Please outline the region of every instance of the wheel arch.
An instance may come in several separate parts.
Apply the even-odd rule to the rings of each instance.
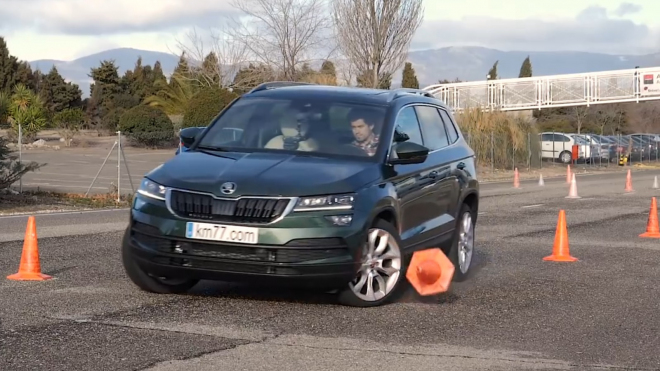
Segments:
[[[477,191],[471,190],[473,191],[469,191],[463,196],[461,204],[465,204],[470,207],[470,208],[474,213],[473,217],[476,223],[479,207],[479,196]]]

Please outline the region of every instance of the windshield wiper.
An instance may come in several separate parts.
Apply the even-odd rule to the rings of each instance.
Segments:
[[[199,149],[216,151],[221,152],[230,152],[226,148],[217,146],[198,146],[197,148]]]
[[[230,151],[222,147],[221,147],[200,146],[196,148],[201,151],[200,152],[218,157],[223,158],[229,159],[236,160],[236,158],[219,154],[218,152],[230,152]]]

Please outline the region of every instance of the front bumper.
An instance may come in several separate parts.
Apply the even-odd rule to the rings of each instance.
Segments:
[[[333,227],[314,225],[313,217],[303,216],[304,223],[281,223],[285,225],[298,224],[303,228],[292,228],[267,226],[261,229],[259,244],[241,244],[189,239],[185,237],[185,221],[165,212],[156,201],[144,200],[137,202],[131,212],[130,223],[125,242],[137,264],[149,273],[171,277],[182,277],[237,282],[245,282],[308,287],[343,287],[354,278],[361,264],[362,245],[366,238],[366,231],[359,227]]]

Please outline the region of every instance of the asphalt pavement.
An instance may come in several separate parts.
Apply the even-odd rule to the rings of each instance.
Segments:
[[[655,172],[633,170],[633,194],[624,194],[625,173],[577,176],[579,199],[566,199],[568,188],[564,179],[547,180],[544,188],[534,181],[522,182],[522,189],[513,189],[510,183],[483,184],[477,231],[477,253],[472,280],[454,285],[449,293],[422,299],[410,290],[399,302],[369,310],[339,306],[331,294],[285,291],[204,281],[188,295],[155,295],[139,291],[124,275],[119,256],[120,239],[127,222],[128,210],[36,215],[42,270],[56,279],[44,282],[0,281],[0,350],[0,370],[184,370],[336,370],[381,368],[395,370],[656,370],[660,368],[660,267],[660,240],[638,238],[646,227],[651,197],[660,195],[660,190],[651,189]],[[27,216],[0,217],[0,274],[5,276],[17,272]],[[551,253],[559,209],[566,211],[571,254],[580,260],[573,263],[550,263],[541,259]]]
[[[118,149],[111,144],[104,147],[93,148],[69,149],[65,151],[41,150],[26,151],[22,155],[23,161],[33,161],[43,165],[40,169],[26,174],[22,180],[24,189],[29,190],[39,189],[49,191],[76,193],[84,193],[89,190],[90,194],[101,194],[115,191],[117,187],[121,187],[122,194],[133,193],[145,174],[174,156],[175,149],[161,150],[149,150],[127,147],[122,149],[124,156],[118,159]],[[14,186],[19,187],[17,182]]]

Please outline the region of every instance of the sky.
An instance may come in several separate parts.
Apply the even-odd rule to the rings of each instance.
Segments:
[[[660,52],[660,1],[656,0],[460,0],[424,0],[424,22],[418,30],[411,45],[412,50],[428,49],[452,46],[481,46],[504,50],[545,51],[569,50],[621,54],[639,54]],[[187,32],[194,27],[205,30],[217,26],[222,16],[236,12],[228,0],[0,0],[0,36],[4,36],[11,53],[22,60],[52,59],[59,60],[70,60],[112,48],[125,47],[174,53],[178,54],[177,41],[184,40]]]

